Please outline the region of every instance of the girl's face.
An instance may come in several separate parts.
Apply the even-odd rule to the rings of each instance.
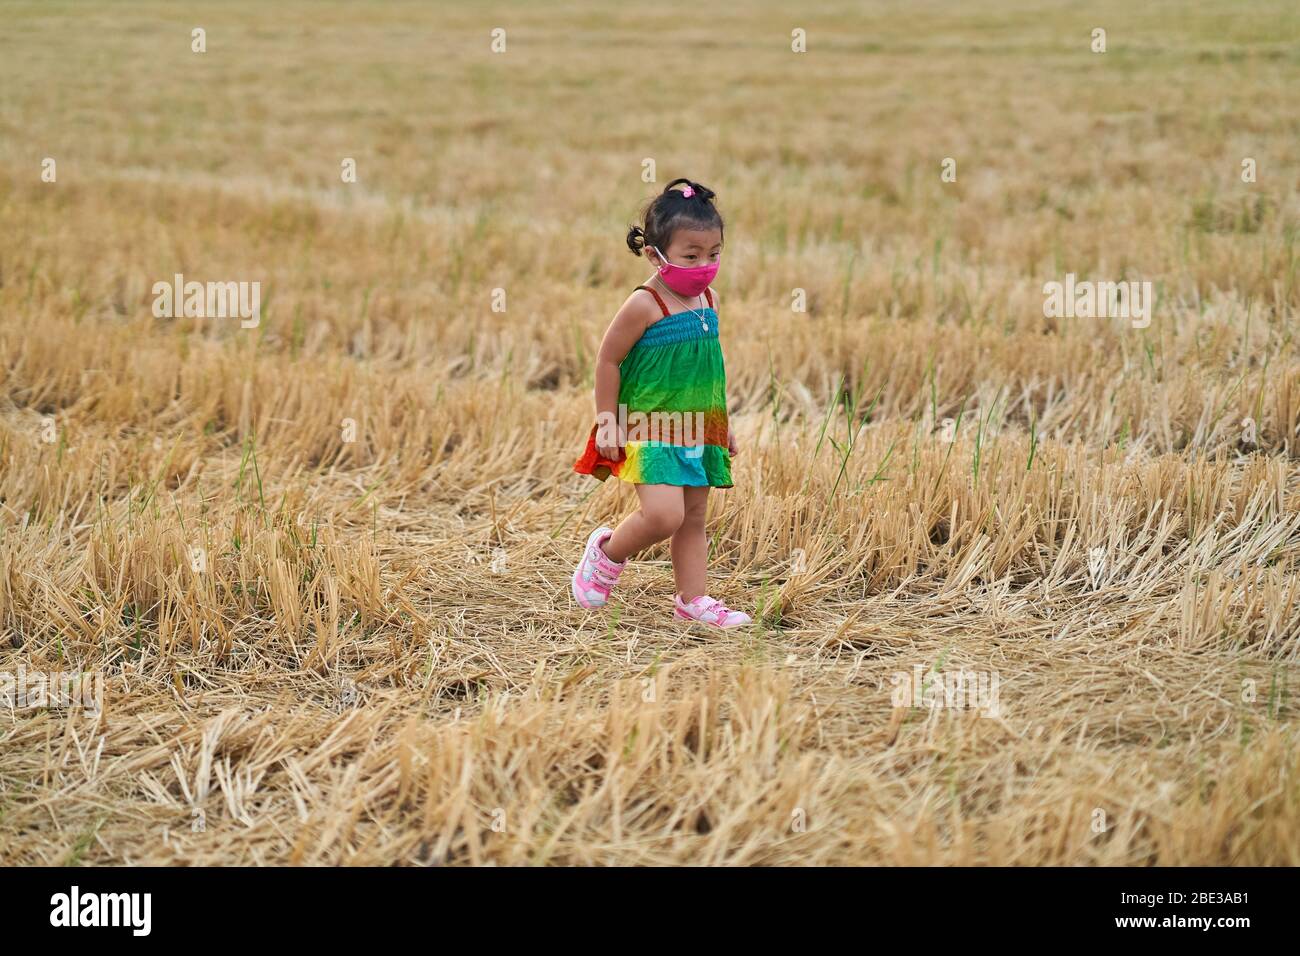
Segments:
[[[722,231],[716,227],[708,228],[677,228],[667,246],[661,250],[671,264],[688,267],[700,266],[707,263],[719,261],[722,245]],[[656,265],[660,264],[652,248],[646,254]]]

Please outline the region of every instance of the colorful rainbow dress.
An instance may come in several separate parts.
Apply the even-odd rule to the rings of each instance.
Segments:
[[[633,484],[732,487],[728,433],[725,370],[718,334],[718,317],[710,290],[705,291],[708,309],[671,313],[657,292],[641,285],[655,297],[664,317],[648,326],[620,365],[619,405],[626,410],[626,442],[623,459],[616,461],[599,456],[596,445],[597,425],[593,425],[582,457],[574,464],[574,471],[604,480],[611,474]]]

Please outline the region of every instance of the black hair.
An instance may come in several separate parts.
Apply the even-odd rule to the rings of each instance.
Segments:
[[[627,234],[627,245],[633,254],[642,256],[642,250],[648,246],[654,246],[661,250],[666,249],[676,231],[681,228],[716,228],[723,231],[723,221],[714,204],[715,193],[703,185],[684,178],[678,178],[667,184],[663,191],[648,203],[641,217],[643,225],[632,225]],[[688,187],[692,195],[688,195],[679,186]]]

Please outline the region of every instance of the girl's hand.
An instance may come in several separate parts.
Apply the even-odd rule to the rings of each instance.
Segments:
[[[737,455],[739,451],[734,435],[734,434],[729,427],[728,436],[728,449],[732,457]]]
[[[621,428],[614,437],[615,444],[601,444],[602,440],[609,440],[598,430],[598,434],[596,446],[596,450],[601,457],[611,461],[620,461],[623,457],[623,448],[626,443],[626,438]]]

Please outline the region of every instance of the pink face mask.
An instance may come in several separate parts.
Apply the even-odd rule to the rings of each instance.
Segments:
[[[714,262],[692,267],[681,266],[670,263],[657,247],[651,246],[660,257],[661,263],[657,268],[660,278],[668,288],[683,296],[697,296],[704,292],[716,276],[720,263]]]

